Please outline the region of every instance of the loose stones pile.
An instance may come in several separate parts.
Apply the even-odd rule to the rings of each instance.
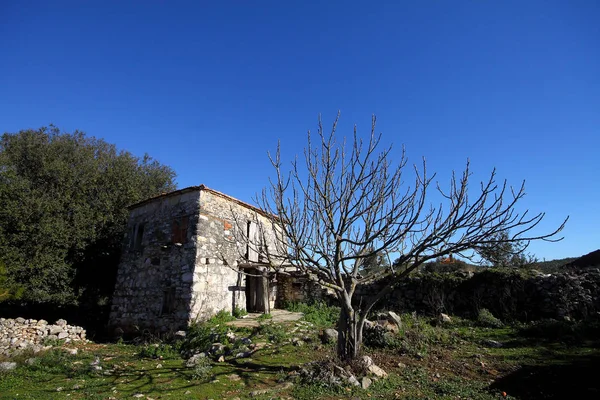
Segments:
[[[57,340],[62,340],[66,343],[74,341],[81,341],[86,339],[86,331],[81,327],[68,325],[66,320],[61,319],[50,325],[46,320],[24,319],[25,318],[8,319],[0,318],[0,355],[10,355],[21,350],[31,348],[35,353],[43,350],[45,345]]]

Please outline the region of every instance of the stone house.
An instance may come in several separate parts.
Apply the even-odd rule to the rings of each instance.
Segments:
[[[251,205],[200,184],[145,200],[129,207],[130,214],[127,234],[119,267],[110,315],[109,325],[127,331],[145,329],[163,331],[183,328],[193,321],[205,319],[221,310],[232,311],[235,307],[254,312],[267,312],[276,305],[288,299],[297,299],[303,295],[297,293],[285,296],[285,291],[277,292],[277,279],[281,278],[281,287],[293,292],[294,286],[290,281],[293,271],[275,274],[269,271],[263,258],[267,246],[271,255],[281,242],[276,239],[277,230],[272,222],[274,217]]]

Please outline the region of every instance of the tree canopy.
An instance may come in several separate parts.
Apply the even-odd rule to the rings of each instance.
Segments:
[[[533,265],[537,261],[535,257],[525,252],[528,246],[528,242],[523,242],[517,239],[513,240],[509,231],[500,231],[493,235],[490,241],[482,244],[475,249],[480,256],[482,261],[493,267],[514,267],[519,268]]]
[[[59,304],[75,304],[85,296],[97,297],[111,294],[128,215],[127,206],[145,198],[175,189],[174,170],[145,155],[140,158],[126,151],[121,151],[103,140],[87,136],[83,132],[63,133],[55,126],[3,134],[0,141],[0,257],[0,299],[19,298],[29,302],[51,302]]]

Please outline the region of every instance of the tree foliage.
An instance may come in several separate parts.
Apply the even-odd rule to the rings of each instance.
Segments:
[[[360,268],[363,275],[375,274],[376,273],[383,272],[389,268],[390,266],[389,260],[387,256],[384,252],[380,252],[371,254],[362,260]]]
[[[484,262],[493,267],[511,267],[520,268],[532,265],[537,261],[534,256],[526,253],[528,243],[512,239],[509,231],[501,231],[492,236],[491,240],[477,247],[476,250]]]
[[[74,304],[85,295],[96,297],[111,293],[128,214],[126,206],[134,202],[175,188],[174,171],[147,156],[139,158],[100,139],[86,136],[83,132],[61,133],[58,128],[52,126],[34,130],[24,130],[17,133],[5,133],[0,140],[0,257],[0,263],[3,267],[4,291],[29,302],[53,302],[59,304]]]
[[[551,239],[562,229],[564,223],[553,232],[541,234],[532,233],[545,214],[518,213],[515,206],[525,193],[523,184],[514,191],[505,182],[497,184],[495,171],[472,190],[469,184],[471,174],[469,162],[460,176],[453,175],[446,191],[429,175],[424,160],[421,167],[411,168],[403,152],[397,164],[390,162],[391,147],[378,151],[381,135],[376,133],[376,122],[373,116],[370,135],[363,141],[354,128],[353,139],[336,143],[337,116],[330,132],[326,133],[320,121],[316,142],[310,131],[303,161],[293,161],[290,170],[283,166],[279,149],[271,159],[276,176],[257,201],[264,212],[279,216],[272,220],[277,230],[283,232],[281,246],[288,249],[287,262],[335,294],[341,308],[339,323],[338,354],[342,359],[353,359],[360,353],[364,322],[374,305],[391,292],[401,280],[422,264],[450,254],[462,255],[490,242],[499,243]],[[381,253],[399,255],[395,263],[384,271],[362,274],[364,261]],[[376,295],[368,299],[354,299],[357,288],[383,278],[383,284]],[[498,239],[497,234],[512,230],[519,233],[510,237]],[[436,205],[442,199],[440,206],[434,205],[430,196],[437,193]]]

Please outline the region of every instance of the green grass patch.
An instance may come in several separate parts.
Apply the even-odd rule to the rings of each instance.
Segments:
[[[193,367],[186,367],[176,345],[163,343],[145,344],[79,344],[79,352],[73,356],[59,347],[37,356],[27,352],[14,360],[19,364],[15,370],[0,373],[0,399],[130,399],[139,394],[156,399],[233,399],[255,399],[286,398],[317,400],[349,398],[368,399],[500,399],[504,390],[511,399],[593,398],[599,386],[594,378],[600,358],[600,348],[593,324],[542,322],[525,325],[506,325],[500,328],[481,327],[478,322],[454,318],[452,323],[440,325],[430,318],[404,313],[402,330],[395,335],[395,345],[377,349],[366,349],[375,362],[389,373],[388,378],[374,382],[367,390],[354,387],[333,387],[317,382],[304,382],[293,378],[295,372],[312,360],[335,359],[334,348],[315,341],[297,347],[289,343],[290,324],[282,325],[268,321],[251,332],[251,341],[264,345],[248,358],[226,357],[223,363],[207,357]],[[196,326],[196,340],[208,340],[224,325],[214,321]],[[485,344],[489,339],[502,343],[502,347],[490,347]],[[573,340],[563,341],[562,333],[573,335]],[[227,346],[235,348],[235,341]]]
[[[265,321],[270,320],[274,317],[269,313],[266,313],[259,315],[260,316],[256,319],[259,321]]]
[[[297,302],[293,302],[285,305],[286,310],[294,312],[303,312],[305,320],[312,323],[319,328],[328,328],[336,325],[340,315],[340,308],[336,306],[330,306],[323,302],[303,303]]]
[[[247,310],[237,306],[233,309],[232,316],[239,319],[240,318],[244,316],[248,315],[248,314]]]

